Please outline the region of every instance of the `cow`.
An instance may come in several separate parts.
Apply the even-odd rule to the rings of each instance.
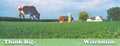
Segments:
[[[38,12],[34,6],[19,6],[18,9],[19,16],[20,20],[23,16],[23,19],[25,19],[25,15],[28,14],[30,14],[30,19],[34,18],[32,19],[37,19],[39,22],[40,18],[40,13],[38,13]],[[22,16],[22,17],[21,18],[21,16]],[[35,15],[35,18],[34,17]],[[31,18],[31,17],[32,17],[33,18]]]

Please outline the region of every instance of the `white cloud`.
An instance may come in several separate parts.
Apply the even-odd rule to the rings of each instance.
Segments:
[[[112,0],[89,0],[91,1],[86,0],[88,1],[78,2],[71,2],[73,3],[72,6],[77,9],[86,9],[99,10],[106,9],[111,7],[118,6],[118,3],[115,4],[117,5],[113,4],[116,2]]]
[[[35,0],[37,1],[33,0],[29,1],[31,0],[23,0],[19,2],[23,3],[24,1],[24,4],[29,5],[34,5],[43,9],[50,10],[60,10],[67,7],[66,2],[59,0]]]
[[[109,8],[115,6],[120,6],[120,5],[117,4],[119,3],[115,3],[114,0],[85,0],[80,2],[79,0],[79,2],[75,1],[67,0],[6,0],[6,1],[8,4],[9,6],[11,3],[11,6],[15,6],[24,5],[34,5],[42,9],[44,9],[50,11],[63,10],[65,8],[69,8],[70,7],[77,10],[80,9],[84,9],[82,10],[86,9],[99,10]]]

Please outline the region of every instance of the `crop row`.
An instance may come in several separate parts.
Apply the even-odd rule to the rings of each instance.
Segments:
[[[93,22],[95,23],[91,22],[76,22],[66,23],[50,22],[0,22],[0,38],[32,38],[30,39],[35,38],[50,39],[55,38],[59,38],[57,39],[62,38],[74,39],[73,38],[75,39],[84,38],[120,38],[120,24],[119,24],[120,22]]]

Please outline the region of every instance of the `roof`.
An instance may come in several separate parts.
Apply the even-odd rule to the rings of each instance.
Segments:
[[[68,19],[68,16],[60,16],[63,17],[64,19]]]
[[[91,17],[90,19],[95,20],[96,17],[101,17],[99,18],[103,19],[102,18],[101,16],[95,16],[95,17]]]

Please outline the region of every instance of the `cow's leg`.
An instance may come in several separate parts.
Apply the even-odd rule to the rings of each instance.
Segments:
[[[32,17],[35,21],[34,15],[32,15]]]
[[[33,14],[30,14],[30,19],[34,19],[34,18]]]
[[[30,21],[31,19],[31,13],[30,15]]]
[[[19,14],[19,18],[21,19],[21,14]]]
[[[31,15],[31,16],[34,21],[35,19],[34,14]]]
[[[23,19],[25,19],[25,17],[26,16],[22,15]]]

